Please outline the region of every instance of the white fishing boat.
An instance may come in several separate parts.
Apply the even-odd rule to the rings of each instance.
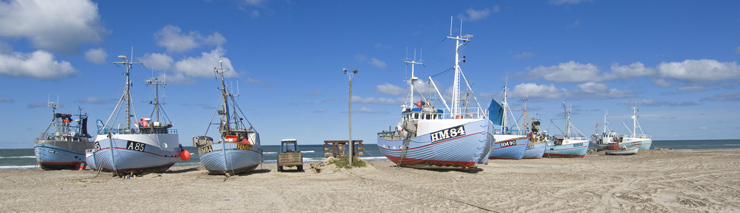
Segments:
[[[180,158],[180,154],[184,151],[178,141],[178,135],[176,130],[166,114],[160,114],[163,110],[159,101],[159,86],[166,84],[156,78],[147,81],[147,85],[154,85],[157,91],[153,103],[154,107],[153,114],[157,115],[154,121],[148,118],[142,118],[137,122],[138,117],[132,112],[134,108],[132,103],[130,74],[133,64],[142,64],[138,62],[132,62],[125,56],[118,56],[122,61],[113,63],[125,66],[126,81],[123,93],[111,115],[105,123],[98,119],[98,134],[94,143],[94,148],[87,159],[88,164],[104,171],[110,171],[119,176],[132,173],[153,172],[161,172],[167,170]],[[125,109],[124,120],[119,121],[121,109]]]
[[[527,100],[525,97],[524,102],[524,107],[523,120],[524,128],[528,130],[527,137],[529,141],[526,149],[522,158],[525,159],[539,159],[543,157],[546,147],[546,140],[544,136],[539,127],[542,124],[538,118],[529,118],[527,111],[527,106],[526,104]],[[528,127],[527,124],[531,124],[531,127]]]
[[[421,95],[420,101],[414,100],[416,78],[414,74],[414,65],[422,63],[415,61],[405,61],[412,65],[412,74],[409,82],[409,94],[406,105],[402,105],[401,120],[396,126],[396,130],[389,130],[378,133],[378,146],[382,154],[399,166],[418,168],[442,169],[446,168],[457,169],[474,168],[481,164],[487,163],[494,138],[492,134],[493,126],[487,118],[486,112],[480,106],[472,90],[459,65],[465,58],[461,60],[459,56],[460,47],[470,40],[473,35],[460,35],[453,37],[451,32],[447,38],[456,40],[453,86],[452,90],[451,107],[446,102],[430,76],[429,81],[436,91],[445,107],[444,110],[435,107],[430,100]],[[465,96],[461,96],[461,81],[468,91]],[[469,96],[475,100],[477,107],[470,107]]]
[[[650,135],[644,134],[640,125],[637,119],[637,115],[638,109],[637,107],[633,107],[633,115],[630,117],[633,121],[633,127],[631,131],[630,130],[631,135],[622,135],[622,144],[626,144],[629,143],[633,146],[638,146],[640,149],[647,150],[651,149],[652,141],[652,136]],[[640,134],[636,133],[639,128]],[[627,128],[626,124],[622,123],[626,126]],[[629,128],[628,129],[629,132]]]
[[[193,145],[198,148],[201,164],[208,170],[210,174],[221,174],[230,175],[248,172],[256,168],[259,164],[263,162],[263,152],[261,148],[259,134],[243,113],[236,102],[234,95],[227,90],[224,80],[224,72],[229,71],[224,69],[221,61],[221,68],[214,68],[214,72],[221,77],[220,99],[214,117],[218,114],[220,122],[213,124],[213,117],[204,135],[193,137]],[[218,125],[219,141],[214,142],[212,137],[208,136],[208,131],[211,125]]]
[[[583,157],[587,154],[589,143],[588,139],[570,123],[570,109],[564,102],[563,105],[565,111],[566,131],[562,131],[556,124],[555,126],[564,134],[560,135],[556,135],[548,138],[547,145],[544,155],[546,157]],[[574,130],[580,134],[571,133],[571,128],[576,129]]]
[[[612,146],[604,150],[605,154],[610,155],[634,155],[638,153],[639,149],[639,147],[635,146],[629,147],[625,146],[621,146],[620,147],[618,143],[613,143],[609,145]]]
[[[68,113],[57,113],[56,110],[58,106],[56,102],[50,102],[48,106],[52,108],[52,120],[47,128],[34,142],[34,151],[37,162],[41,168],[45,170],[66,169],[78,169],[84,167],[85,159],[85,150],[93,148],[93,142],[89,140],[90,136],[87,131],[87,114],[80,111],[77,115],[77,119],[73,119],[73,115]]]

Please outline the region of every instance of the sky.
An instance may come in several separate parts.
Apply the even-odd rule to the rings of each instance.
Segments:
[[[282,138],[296,138],[300,144],[323,144],[324,140],[348,139],[348,77],[341,69],[359,70],[352,78],[352,138],[370,144],[376,143],[377,133],[397,124],[407,91],[411,68],[404,59],[421,60],[424,64],[415,68],[415,75],[427,84],[431,75],[447,98],[453,81],[451,72],[444,72],[454,66],[454,40],[446,39],[449,35],[469,34],[473,36],[459,53],[467,59],[460,65],[482,107],[487,108],[492,98],[501,101],[503,88],[508,87],[508,101],[516,118],[522,114],[523,99],[527,98],[528,113],[542,119],[542,128],[554,132],[558,131],[552,123],[563,126],[563,102],[572,106],[571,122],[584,134],[592,134],[603,127],[604,114],[608,112],[609,127],[621,134],[628,134],[633,106],[639,107],[638,119],[644,133],[652,135],[654,140],[712,139],[737,139],[740,132],[740,65],[740,1],[630,1],[578,0],[506,1],[331,1],[239,0],[172,1],[0,0],[0,118],[0,148],[32,148],[34,139],[46,129],[52,116],[48,101],[59,102],[58,112],[76,113],[79,107],[89,114],[91,135],[97,131],[95,120],[105,121],[111,114],[125,87],[124,67],[115,65],[120,54],[141,63],[131,70],[133,102],[138,117],[149,117],[153,108],[149,103],[155,97],[154,88],[144,82],[153,77],[165,78],[167,84],[161,95],[166,113],[178,131],[181,145],[192,146],[191,137],[204,134],[219,100],[218,81],[212,70],[222,61],[227,70],[226,83],[238,96],[237,101],[248,119],[260,133],[262,145],[277,145]]]

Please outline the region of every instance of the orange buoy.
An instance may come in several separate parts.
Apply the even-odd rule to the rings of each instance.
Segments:
[[[182,160],[186,161],[190,159],[191,155],[192,154],[188,151],[186,150],[182,150],[184,151],[181,151],[180,156]]]

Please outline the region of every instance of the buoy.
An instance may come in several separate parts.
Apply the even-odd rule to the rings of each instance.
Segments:
[[[182,160],[187,161],[190,159],[191,155],[192,154],[188,151],[186,150],[182,150],[184,151],[181,151],[180,156]]]

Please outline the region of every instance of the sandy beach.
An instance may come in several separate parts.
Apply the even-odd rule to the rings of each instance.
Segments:
[[[326,167],[319,173],[307,168],[304,172],[277,172],[274,164],[267,164],[248,174],[229,177],[210,175],[200,166],[174,167],[165,173],[155,173],[129,179],[114,178],[108,173],[89,170],[80,171],[0,170],[0,212],[120,211],[133,212],[175,212],[216,210],[231,212],[257,211],[278,212],[375,212],[379,211],[392,212],[477,212],[484,211],[507,212],[636,212],[736,212],[740,211],[740,149],[716,150],[642,150],[635,156],[606,156],[602,152],[589,154],[583,159],[496,160],[473,171],[441,171],[398,168],[388,161],[372,161],[372,167],[337,170]]]

